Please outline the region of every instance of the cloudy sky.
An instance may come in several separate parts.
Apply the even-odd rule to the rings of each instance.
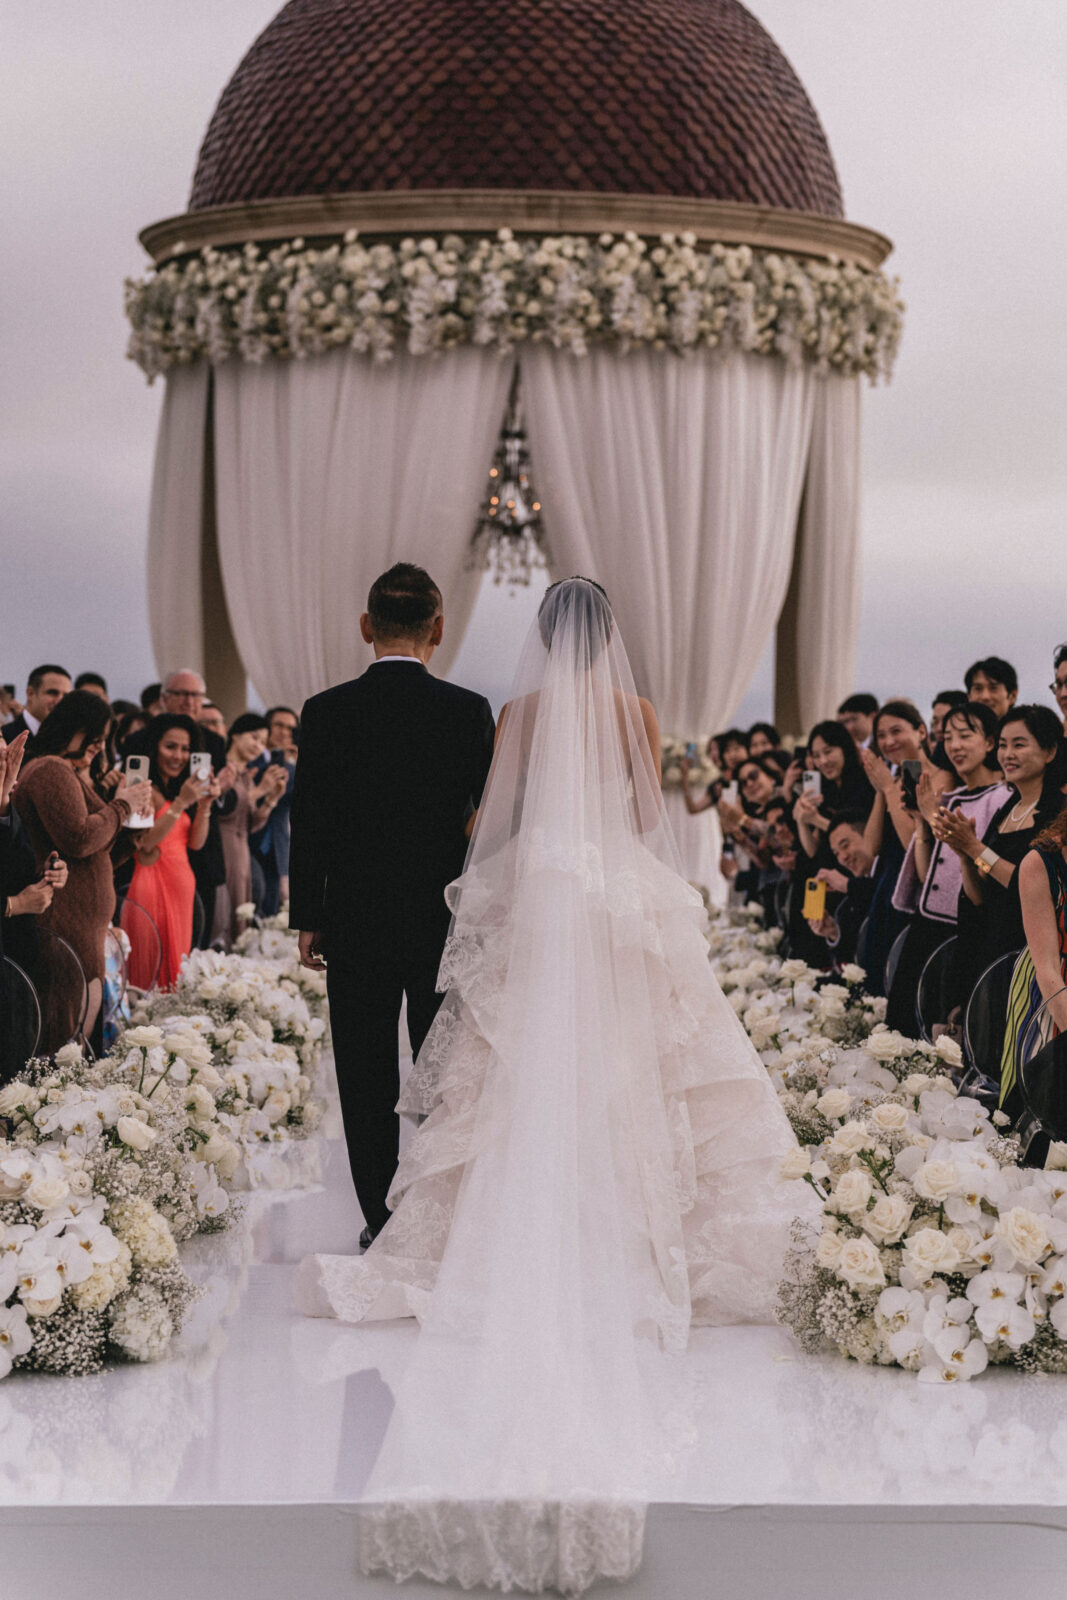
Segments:
[[[892,385],[868,391],[865,404],[864,602],[857,685],[929,699],[979,653],[1005,654],[1019,666],[1024,696],[1045,700],[1052,646],[1067,639],[1067,416],[1064,192],[1067,188],[1067,4],[1052,0],[753,0],[752,7],[789,56],[819,110],[838,164],[849,217],[889,233],[908,308],[903,348]],[[279,0],[187,0],[179,7],[125,0],[4,0],[0,8],[0,351],[0,681],[18,681],[42,658],[105,671],[116,693],[132,693],[153,675],[144,596],[145,529],[153,444],[161,393],[123,358],[122,279],[145,265],[136,234],[147,222],[184,210],[198,144],[222,85]],[[456,673],[501,698],[513,640],[532,597],[488,590]],[[750,718],[770,710],[770,664],[766,661],[741,711]]]

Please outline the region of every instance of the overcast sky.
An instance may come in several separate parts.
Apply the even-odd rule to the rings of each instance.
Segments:
[[[842,181],[848,217],[889,233],[908,309],[902,350],[893,384],[865,392],[864,599],[857,686],[929,699],[980,653],[1005,654],[1019,666],[1024,696],[1046,700],[1052,646],[1067,639],[1067,416],[1064,194],[1067,190],[1067,3],[1056,0],[754,0],[753,8],[792,61],[823,119]],[[0,569],[3,573],[0,678],[24,686],[27,669],[43,658],[106,672],[114,693],[132,694],[153,675],[144,594],[145,531],[153,444],[162,391],[123,358],[122,280],[146,263],[135,235],[146,223],[184,210],[198,145],[218,95],[244,50],[277,9],[277,0],[185,0],[181,7],[134,0],[2,0],[0,10]],[[531,597],[489,591],[456,672],[500,699]],[[748,720],[771,709],[768,661],[741,709]]]

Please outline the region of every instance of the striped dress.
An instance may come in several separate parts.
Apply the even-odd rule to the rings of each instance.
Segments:
[[[1029,948],[1021,953],[1014,969],[1009,995],[1005,1036],[1001,1060],[1000,1103],[1003,1107],[1017,1084],[1020,1063],[1030,1024],[1044,1003]],[[1061,851],[1051,852],[1040,848],[1037,852],[1045,866],[1058,929],[1063,979],[1067,985],[1067,864]],[[1059,1031],[1053,1028],[1050,1037]]]

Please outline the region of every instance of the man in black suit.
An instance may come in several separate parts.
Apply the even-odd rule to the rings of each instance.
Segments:
[[[443,634],[441,593],[423,569],[401,562],[375,581],[360,625],[364,640],[374,646],[376,661],[361,677],[310,698],[300,715],[301,741],[291,808],[290,925],[300,931],[301,961],[319,971],[326,956],[332,1035],[343,1118],[355,1185],[366,1225],[360,1243],[367,1245],[388,1219],[386,1197],[398,1163],[399,1027],[404,994],[412,1053],[418,1054],[440,1003],[435,981],[451,917],[442,892],[464,869],[467,819],[479,804],[492,757],[494,726],[490,705],[482,696],[431,677],[426,668]]]
[[[0,728],[0,734],[8,744],[26,730],[32,737],[37,734],[40,725],[63,697],[71,691],[71,679],[65,668],[52,664],[44,664],[33,669],[28,678],[25,705],[23,711]]]

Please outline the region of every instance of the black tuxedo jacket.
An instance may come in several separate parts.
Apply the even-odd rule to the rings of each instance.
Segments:
[[[421,926],[424,936],[442,939],[450,917],[442,897],[445,886],[462,872],[466,853],[465,822],[480,801],[493,754],[494,720],[486,698],[433,677],[420,662],[403,660],[375,663],[361,677],[312,697],[302,710],[300,746],[291,810],[290,926],[323,933],[325,950],[343,961],[346,946],[356,952],[371,937],[407,939]]]
[[[10,743],[23,732],[29,731],[24,717],[21,713],[7,723],[0,726],[0,734],[6,743]]]

